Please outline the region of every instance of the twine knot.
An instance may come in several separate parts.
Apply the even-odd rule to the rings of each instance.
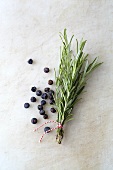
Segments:
[[[39,141],[40,142],[41,142],[45,134],[47,134],[47,133],[56,129],[63,128],[62,124],[59,122],[53,121],[55,120],[51,120],[46,122],[45,123],[38,127],[39,128],[34,129],[34,132],[38,130],[38,129],[42,127],[46,124],[51,123],[56,123],[58,125],[54,128],[51,128],[51,129],[45,132],[44,132]]]

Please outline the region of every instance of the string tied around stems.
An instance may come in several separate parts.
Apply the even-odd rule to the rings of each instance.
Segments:
[[[57,126],[53,128],[52,128],[49,130],[48,130],[42,134],[41,138],[40,138],[39,142],[41,142],[45,134],[46,134],[51,131],[61,128],[63,128],[63,126],[61,125],[62,124],[53,120],[49,120],[51,121],[48,121],[44,123],[32,131],[36,132],[34,131],[36,131],[42,127],[46,124],[50,123],[54,123],[58,125]]]

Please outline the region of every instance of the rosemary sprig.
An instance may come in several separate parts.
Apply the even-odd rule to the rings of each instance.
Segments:
[[[83,38],[79,44],[77,39],[76,41],[77,45],[76,50],[76,54],[74,55],[71,49],[71,44],[73,37],[73,35],[70,40],[69,42],[68,40],[66,30],[65,28],[64,30],[64,34],[60,33],[60,35],[62,42],[62,47],[60,50],[60,62],[58,74],[57,75],[55,70],[56,90],[55,100],[56,108],[58,113],[57,122],[61,124],[62,126],[63,127],[65,123],[73,119],[73,114],[71,113],[74,106],[77,101],[81,100],[77,97],[81,94],[85,87],[87,79],[87,76],[95,69],[103,63],[98,63],[98,57],[95,58],[92,63],[89,64],[88,59],[88,54],[85,54],[83,51],[84,47],[86,43],[86,39],[84,42]],[[62,127],[57,130],[57,134],[56,139],[59,144],[61,143],[63,136],[64,132]]]

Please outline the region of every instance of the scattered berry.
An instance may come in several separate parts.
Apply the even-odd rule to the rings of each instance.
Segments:
[[[49,110],[53,113],[55,113],[57,111],[53,108],[52,108]]]
[[[39,105],[37,106],[38,110],[43,110],[43,106],[41,105]]]
[[[32,118],[31,121],[32,124],[36,124],[37,123],[37,119],[36,118]]]
[[[48,115],[46,114],[44,114],[43,117],[44,119],[48,119]]]
[[[33,92],[36,92],[36,87],[35,86],[31,88],[32,93]]]
[[[29,108],[30,106],[30,104],[29,103],[25,103],[24,106],[24,108]]]
[[[42,91],[41,90],[37,90],[36,94],[37,96],[41,96],[42,95]]]
[[[40,115],[44,115],[45,113],[45,111],[43,110],[41,110],[39,111]]]
[[[31,99],[31,102],[36,102],[36,98],[35,97],[31,97],[30,101]]]
[[[54,84],[53,83],[53,80],[49,80],[48,83],[50,85]]]
[[[49,95],[54,95],[54,91],[52,90],[50,90],[49,93]]]
[[[43,93],[41,97],[43,98],[41,99],[47,99],[48,97],[47,93]]]
[[[41,105],[45,105],[46,103],[45,99],[44,101],[43,99],[41,102]]]
[[[52,98],[52,100],[50,100],[50,104],[52,105],[56,103],[55,102]]]
[[[44,130],[44,132],[48,133],[50,132],[50,127],[45,127]],[[48,131],[49,132],[47,132],[47,131]]]
[[[49,95],[49,99],[52,100],[53,99],[53,95]]]
[[[48,73],[49,72],[49,68],[45,67],[44,70],[45,73]]]
[[[51,88],[47,87],[43,90],[48,93],[50,90],[50,89]]]
[[[29,64],[32,64],[33,62],[32,58],[31,60],[30,58],[28,61]]]

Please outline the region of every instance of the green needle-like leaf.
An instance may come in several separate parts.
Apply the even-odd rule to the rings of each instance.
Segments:
[[[71,37],[70,42],[67,37],[66,29],[64,29],[64,34],[60,33],[60,35],[62,42],[62,46],[60,50],[60,63],[58,73],[58,75],[55,70],[56,88],[56,92],[55,99],[56,107],[58,112],[58,116],[57,120],[62,126],[67,122],[73,119],[73,114],[71,113],[74,106],[77,101],[79,101],[79,96],[83,91],[85,87],[87,79],[87,76],[95,69],[103,63],[98,63],[98,57],[97,57],[89,64],[88,58],[88,54],[85,54],[83,51],[84,48],[86,43],[86,39],[85,41],[82,39],[79,44],[78,40],[76,40],[77,45],[76,50],[76,52],[72,52],[71,47],[73,36]],[[58,131],[57,136],[58,143],[60,143],[64,133],[62,129],[61,128],[61,132],[58,128],[57,133]]]

